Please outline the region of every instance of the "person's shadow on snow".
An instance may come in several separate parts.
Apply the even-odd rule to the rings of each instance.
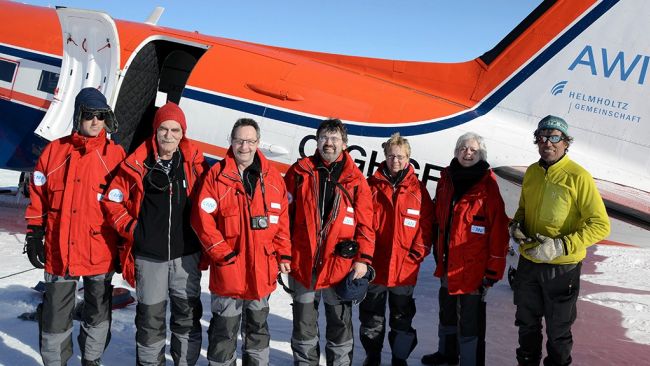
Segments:
[[[0,329],[4,334],[0,335],[0,364],[5,365],[42,365],[39,350],[38,323],[35,321],[27,321],[17,318],[23,313],[35,312],[37,306],[41,301],[41,294],[34,290],[25,286],[17,285],[11,285],[5,288],[0,288]]]

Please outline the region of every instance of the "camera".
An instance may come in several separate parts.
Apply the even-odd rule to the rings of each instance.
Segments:
[[[336,244],[335,249],[336,254],[344,258],[349,259],[354,258],[358,254],[359,248],[359,244],[354,240],[344,240]]]
[[[254,216],[250,218],[250,225],[252,230],[260,230],[267,229],[269,224],[267,216]]]

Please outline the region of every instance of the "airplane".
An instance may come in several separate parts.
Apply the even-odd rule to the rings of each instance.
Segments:
[[[383,159],[381,144],[395,131],[409,138],[412,148],[412,163],[420,179],[432,190],[442,168],[450,162],[457,137],[470,130],[486,137],[490,162],[500,176],[520,182],[525,167],[539,158],[531,137],[538,121],[548,113],[566,118],[575,139],[569,154],[595,177],[609,210],[641,227],[650,228],[650,110],[645,106],[650,97],[650,46],[644,39],[649,30],[650,3],[643,0],[545,0],[491,50],[472,60],[456,63],[402,61],[313,52],[251,43],[158,26],[159,9],[144,23],[115,20],[103,12],[66,8],[47,8],[0,0],[0,168],[29,172],[46,142],[70,134],[74,97],[81,88],[91,86],[103,91],[115,111],[121,129],[112,137],[130,151],[151,133],[150,122],[157,107],[169,100],[181,104],[189,122],[187,133],[213,161],[223,157],[228,148],[228,134],[236,119],[246,116],[257,120],[261,128],[260,148],[282,172],[299,157],[312,154],[316,146],[315,129],[323,118],[335,117],[345,121],[349,132],[349,150],[361,170],[369,177]]]

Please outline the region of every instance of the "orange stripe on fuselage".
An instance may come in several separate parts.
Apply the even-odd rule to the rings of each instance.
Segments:
[[[0,91],[7,94],[10,94],[11,96],[10,100],[14,100],[39,108],[48,109],[51,103],[51,102],[47,100],[40,98],[27,94],[0,87]]]

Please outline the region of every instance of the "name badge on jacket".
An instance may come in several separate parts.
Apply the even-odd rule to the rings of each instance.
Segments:
[[[483,226],[472,225],[471,227],[471,231],[472,233],[481,234],[485,234],[485,227]]]

